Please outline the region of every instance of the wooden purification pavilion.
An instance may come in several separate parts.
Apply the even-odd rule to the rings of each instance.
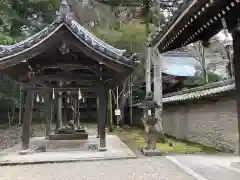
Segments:
[[[40,92],[48,96],[46,103],[50,104],[53,88],[57,99],[57,128],[61,127],[62,123],[62,96],[64,92],[68,94],[76,94],[80,90],[84,97],[93,96],[98,99],[97,114],[98,127],[100,138],[100,146],[99,150],[106,150],[106,136],[105,131],[107,103],[106,94],[107,90],[115,87],[123,82],[129,75],[132,71],[134,66],[134,55],[128,57],[124,56],[125,51],[113,47],[107,44],[96,37],[74,20],[69,7],[65,0],[61,0],[60,11],[56,21],[38,33],[14,45],[0,46],[0,69],[5,73],[15,80],[20,81],[25,87],[27,91],[24,116],[23,120],[22,137],[22,150],[27,150],[29,146],[30,133],[32,117],[32,110],[34,102],[34,93]],[[47,127],[49,132],[50,110],[47,115]]]

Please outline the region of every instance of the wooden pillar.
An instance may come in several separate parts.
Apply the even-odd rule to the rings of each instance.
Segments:
[[[67,124],[68,120],[68,108],[65,100],[64,103],[62,110],[63,112],[62,117],[63,115],[63,123],[66,124]]]
[[[78,97],[76,100],[76,112],[77,110],[76,117],[76,124],[78,129],[80,129],[80,108],[79,110],[80,103]]]
[[[99,151],[105,151],[107,150],[106,145],[106,134],[105,130],[106,126],[106,119],[107,103],[107,92],[104,88],[100,88],[102,89],[99,89],[99,117],[98,115],[99,119],[98,118],[99,122],[99,130],[100,140],[100,144]]]
[[[56,111],[57,115],[56,124],[56,129],[58,129],[62,127],[62,92],[58,92],[57,97],[57,101],[56,105],[57,103]]]
[[[32,113],[34,96],[34,92],[33,88],[29,87],[27,88],[27,92],[25,104],[25,109],[23,121],[22,132],[22,150],[25,150],[29,149],[30,138],[31,130]]]
[[[73,96],[73,100],[72,103],[73,101],[72,106],[73,106],[72,113],[72,117],[74,121],[74,124],[78,123],[76,121],[76,97]]]
[[[23,118],[23,102],[25,101],[24,90],[21,84],[20,85],[20,89],[19,104],[19,123],[18,121],[19,128],[21,126]]]
[[[238,19],[238,24],[233,33],[233,60],[235,76],[236,95],[237,108],[238,118],[238,138],[239,142],[238,143],[237,151],[240,155],[240,19]]]
[[[133,92],[132,88],[133,84],[133,80],[132,76],[130,76],[129,83],[129,91],[130,95],[129,96],[129,108],[130,122],[129,123],[132,127],[133,123],[133,114],[132,107],[133,97],[132,99]]]
[[[51,93],[47,94],[45,96],[45,105],[44,109],[45,107],[45,111],[44,115],[45,114],[46,130],[46,136],[48,136],[51,130],[51,126],[50,126],[52,119],[51,121],[52,115],[51,116],[52,111],[51,106],[52,106]]]
[[[112,93],[110,88],[108,91],[108,122],[109,132],[113,132],[113,121],[112,106]]]
[[[52,129],[52,123],[54,119],[53,108],[54,110],[53,105],[54,107],[53,100],[51,100],[50,113],[50,117],[49,128],[51,133]]]
[[[96,111],[97,119],[96,117],[97,121],[97,138],[101,137],[100,136],[99,128],[100,116],[100,110],[99,101],[99,97],[97,97],[96,100]]]

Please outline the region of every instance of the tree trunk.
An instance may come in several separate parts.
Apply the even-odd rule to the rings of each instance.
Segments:
[[[111,90],[108,90],[108,120],[109,132],[113,132],[113,122],[112,107],[112,95]]]
[[[129,123],[132,127],[133,123],[133,118],[132,115],[133,117],[132,112],[132,90],[133,84],[132,80],[133,80],[131,75],[129,82],[129,113],[130,123]]]
[[[126,103],[126,99],[124,95],[125,95],[125,92],[122,92],[121,97],[120,95],[120,100],[119,107],[121,112],[120,121],[120,125],[124,125],[125,124],[124,121],[124,111]],[[122,90],[124,91],[126,90]]]
[[[201,55],[202,59],[203,71],[205,84],[208,84],[208,77],[206,63],[205,56],[205,52],[204,47],[205,46],[201,45],[202,49],[202,51]]]
[[[119,108],[121,112],[120,121],[119,120],[120,125],[124,125],[125,124],[124,121],[124,111],[127,100],[127,96],[128,98],[127,93],[128,93],[126,88],[127,84],[125,81],[123,84],[122,92],[121,90],[120,97]]]

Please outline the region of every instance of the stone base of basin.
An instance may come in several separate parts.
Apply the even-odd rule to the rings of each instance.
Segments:
[[[84,140],[88,139],[88,134],[85,130],[85,133],[84,131],[82,132],[75,132],[71,134],[53,134],[55,133],[49,134],[48,139],[51,140]]]

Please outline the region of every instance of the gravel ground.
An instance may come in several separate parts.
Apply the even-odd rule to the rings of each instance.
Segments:
[[[13,126],[9,127],[6,125],[1,125],[0,130],[0,152],[13,146],[19,143],[20,141],[20,131],[21,131],[19,126]],[[40,125],[37,124],[32,126],[32,132],[31,136],[34,137],[44,136],[45,134],[44,127],[41,125]]]
[[[20,133],[20,129],[16,126],[14,126],[7,128],[3,126],[0,129],[0,152],[5,149],[9,148],[13,146],[19,142]]]
[[[13,126],[9,127],[9,126],[4,124],[0,124],[0,152],[13,146],[19,143],[20,141],[20,136],[21,128],[18,126]],[[45,125],[37,124],[33,124],[32,127],[32,131],[31,136],[34,137],[41,137],[45,136]],[[89,134],[92,135],[96,134],[97,130],[96,129],[96,124],[82,124],[87,127],[88,127]],[[52,127],[54,130],[55,125],[53,123]]]
[[[0,166],[0,180],[43,180],[41,179],[50,180],[119,180],[195,180],[194,178],[183,171],[171,162],[164,157],[146,158],[143,157],[138,159],[124,160],[97,161],[91,162],[61,163],[63,164],[45,164],[33,165],[11,166]],[[8,148],[14,145],[19,142],[20,132],[20,128],[13,126],[10,128],[4,129],[0,129],[0,151],[4,149]],[[33,125],[32,130],[32,136],[44,136],[45,134],[43,126],[39,125]],[[95,134],[94,128],[90,127],[88,128],[93,129],[91,133]]]
[[[124,160],[95,161],[91,162],[66,163],[60,164],[47,164],[33,165],[11,166],[0,167],[0,180],[66,180],[197,180],[180,169],[174,164],[164,157],[155,157],[153,158],[144,158]]]

